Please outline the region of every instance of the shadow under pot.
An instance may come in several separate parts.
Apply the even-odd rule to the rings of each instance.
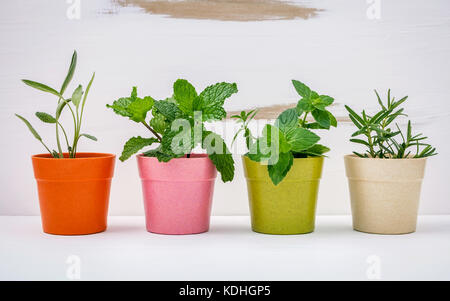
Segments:
[[[323,157],[299,158],[295,158],[292,166],[286,177],[279,184],[275,186],[270,179],[266,165],[250,160],[247,156],[243,156],[243,160],[245,175],[247,183],[249,203],[251,216],[252,230],[256,232],[267,234],[302,234],[314,232],[316,207],[318,193],[323,163]]]
[[[416,228],[421,186],[427,158],[386,159],[374,158],[361,158],[354,155],[348,155],[344,157],[346,172],[348,178],[354,230],[377,234],[403,234],[415,232]]]
[[[114,171],[115,155],[100,153],[77,153],[76,158],[69,158],[66,152],[64,158],[58,159],[54,158],[49,154],[42,154],[31,156],[38,189],[43,231],[48,234],[63,235],[86,235],[105,231],[107,227],[107,220],[111,181]]]
[[[154,157],[137,156],[138,166],[142,185],[147,231],[160,234],[195,234],[209,231],[212,200],[217,172],[215,167],[207,155],[201,154],[191,154],[190,158],[179,158],[173,159],[168,162],[160,162]]]

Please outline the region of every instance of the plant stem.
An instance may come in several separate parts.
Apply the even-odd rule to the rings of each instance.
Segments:
[[[161,136],[153,129],[144,121],[142,121],[142,124],[153,133],[153,134],[161,143],[162,139]]]
[[[368,133],[367,131],[366,135],[368,139],[369,149],[370,154],[374,159],[375,155],[373,147],[373,143],[370,130],[368,128]]]
[[[59,125],[63,132],[66,142],[68,150],[69,153],[70,151],[69,149],[70,147],[68,140],[68,137],[66,132],[64,128],[61,123],[58,122]]]
[[[63,158],[62,150],[60,142],[59,131],[59,115],[58,118],[56,120],[56,135],[57,145],[59,156],[59,158]],[[60,97],[58,100],[58,106],[62,98]],[[65,101],[64,99],[63,101]]]
[[[303,117],[302,124],[303,128],[306,122],[306,120],[308,113],[308,112],[305,112],[304,119]]]
[[[46,148],[49,153],[53,156],[53,153],[51,151],[45,144],[42,140],[39,140],[44,147]]]

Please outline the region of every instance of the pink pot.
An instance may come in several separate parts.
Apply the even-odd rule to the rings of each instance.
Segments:
[[[207,155],[199,154],[192,154],[190,158],[183,158],[173,159],[166,163],[160,162],[154,157],[137,156],[139,172],[142,183],[147,230],[154,233],[167,234],[191,234],[207,232],[209,228],[213,192],[217,170]]]

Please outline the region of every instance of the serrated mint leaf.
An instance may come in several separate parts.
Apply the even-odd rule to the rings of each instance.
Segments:
[[[112,105],[107,104],[106,107],[113,109],[114,112],[119,115],[126,117],[131,117],[132,115],[127,109],[130,104],[133,101],[129,98],[119,98],[118,100],[114,101]]]
[[[303,128],[298,128],[291,132],[287,138],[287,142],[290,144],[292,151],[296,152],[300,152],[307,149],[311,147],[315,144],[320,140],[320,137],[308,130]]]
[[[35,114],[42,122],[47,123],[53,124],[56,123],[56,119],[54,117],[47,113],[43,112],[36,112]]]
[[[135,85],[132,89],[132,91],[130,97],[133,101],[134,100],[137,98],[137,88]]]
[[[230,83],[222,82],[208,87],[200,94],[201,100],[196,100],[196,108],[203,112],[203,120],[205,121],[220,120],[226,117],[226,113],[223,107],[224,101],[228,98],[233,94],[238,92],[237,85],[234,83]]]
[[[134,121],[139,123],[145,121],[148,112],[152,109],[154,102],[154,100],[150,97],[146,97],[142,99],[141,98],[137,98],[131,102],[128,106],[127,110],[130,115],[129,118]]]
[[[197,93],[193,85],[188,82],[187,80],[183,79],[178,79],[174,84],[173,88],[174,90],[174,97],[180,110],[184,113],[188,115],[192,115],[193,111],[193,100],[197,97]]]
[[[154,101],[154,106],[160,114],[161,114],[166,118],[168,122],[172,122],[174,120],[179,116],[181,112],[178,108],[177,105],[173,103],[168,100],[163,100],[159,101]]]
[[[166,122],[166,118],[161,114],[159,113],[155,113],[156,110],[153,110],[153,113],[154,117],[150,120],[150,124],[149,125],[158,133],[163,134],[169,125],[169,124],[170,123]]]
[[[155,157],[157,158],[159,162],[169,162],[173,157],[162,152],[161,146],[159,146],[156,148],[143,153],[144,156],[149,157]]]
[[[105,105],[109,108],[112,108],[116,114],[126,117],[128,117],[132,120],[139,123],[145,121],[148,110],[149,111],[152,109],[154,102],[153,98],[149,96],[142,98],[137,98],[137,88],[134,86],[130,97],[126,98],[121,98],[115,101],[114,101],[112,105]]]
[[[292,108],[293,109],[288,109],[283,112],[280,114],[275,122],[275,126],[280,129],[281,132],[286,133],[291,130],[296,128],[298,124],[298,113],[296,109]]]
[[[182,129],[177,131],[171,129],[167,129],[162,136],[161,147],[162,152],[175,158],[178,158],[190,153],[192,151],[193,145],[192,132],[189,127],[189,129],[180,128]]]
[[[311,100],[307,98],[303,98],[298,102],[297,107],[298,112],[309,112],[313,110],[314,108],[314,107],[311,102]]]
[[[312,111],[312,114],[316,122],[321,126],[326,129],[329,129],[331,121],[330,122],[330,117],[327,111],[324,111],[316,109]]]
[[[320,100],[315,104],[314,105],[317,109],[321,110],[325,110],[326,107],[331,105],[334,101],[335,100],[331,97],[326,95],[320,95],[318,99]]]
[[[319,144],[316,144],[310,148],[303,151],[302,153],[304,153],[310,155],[317,156],[321,156],[325,153],[329,152],[331,150],[327,147]]]
[[[286,153],[280,153],[278,159],[279,160],[275,163],[276,164],[268,165],[268,172],[271,179],[274,185],[278,185],[285,177],[291,168],[291,167],[293,163],[293,154],[290,152]]]
[[[295,80],[292,80],[292,82],[294,86],[295,89],[299,95],[305,98],[309,98],[311,94],[311,92],[310,88],[303,83],[299,81]]]
[[[212,162],[215,166],[217,170],[221,174],[221,178],[223,182],[233,181],[235,171],[234,162],[233,158],[224,141],[219,135],[210,131],[203,131],[202,138],[203,136],[203,141],[202,145]]]
[[[129,158],[143,148],[143,147],[153,145],[151,144],[155,143],[159,141],[155,138],[143,138],[139,136],[137,137],[133,137],[127,141],[125,145],[121,155],[118,159],[123,162]]]

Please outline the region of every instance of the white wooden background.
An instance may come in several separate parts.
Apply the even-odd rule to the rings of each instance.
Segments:
[[[144,129],[106,109],[105,104],[130,93],[132,85],[138,85],[140,94],[162,99],[170,95],[172,82],[180,77],[189,79],[200,89],[209,84],[221,81],[237,81],[240,92],[227,103],[227,110],[236,110],[297,102],[297,96],[290,83],[293,78],[306,82],[314,89],[335,97],[338,104],[334,109],[338,116],[345,117],[342,108],[343,102],[357,109],[376,107],[373,88],[385,92],[389,87],[397,97],[410,95],[407,107],[416,129],[424,132],[438,149],[440,155],[429,160],[422,193],[421,214],[450,214],[450,188],[448,175],[450,150],[449,136],[450,2],[445,0],[422,1],[414,0],[381,0],[380,19],[368,19],[366,12],[370,5],[364,0],[292,1],[321,10],[316,17],[308,19],[257,21],[244,22],[174,18],[147,13],[136,7],[120,7],[107,0],[81,0],[81,13],[79,21],[67,18],[68,2],[53,0],[2,0],[0,4],[0,167],[0,215],[34,215],[39,213],[36,188],[32,172],[30,155],[44,151],[13,113],[19,113],[29,118],[47,140],[52,142],[54,128],[41,124],[33,115],[35,111],[54,111],[56,99],[23,86],[21,78],[34,79],[59,87],[64,78],[73,48],[79,51],[79,64],[72,88],[80,82],[86,85],[92,71],[97,74],[87,106],[85,131],[99,137],[99,143],[84,141],[80,150],[120,153],[124,142],[131,136],[148,134]],[[341,123],[338,129],[323,134],[323,143],[333,148],[326,161],[318,205],[319,214],[343,214],[351,212],[342,157],[353,149],[347,138],[353,129],[348,123]],[[125,163],[118,162],[112,188],[110,212],[114,215],[143,215],[142,198],[135,159],[131,159]],[[240,158],[237,153],[236,179],[230,185],[217,181],[214,202],[214,215],[248,214],[247,195]]]

